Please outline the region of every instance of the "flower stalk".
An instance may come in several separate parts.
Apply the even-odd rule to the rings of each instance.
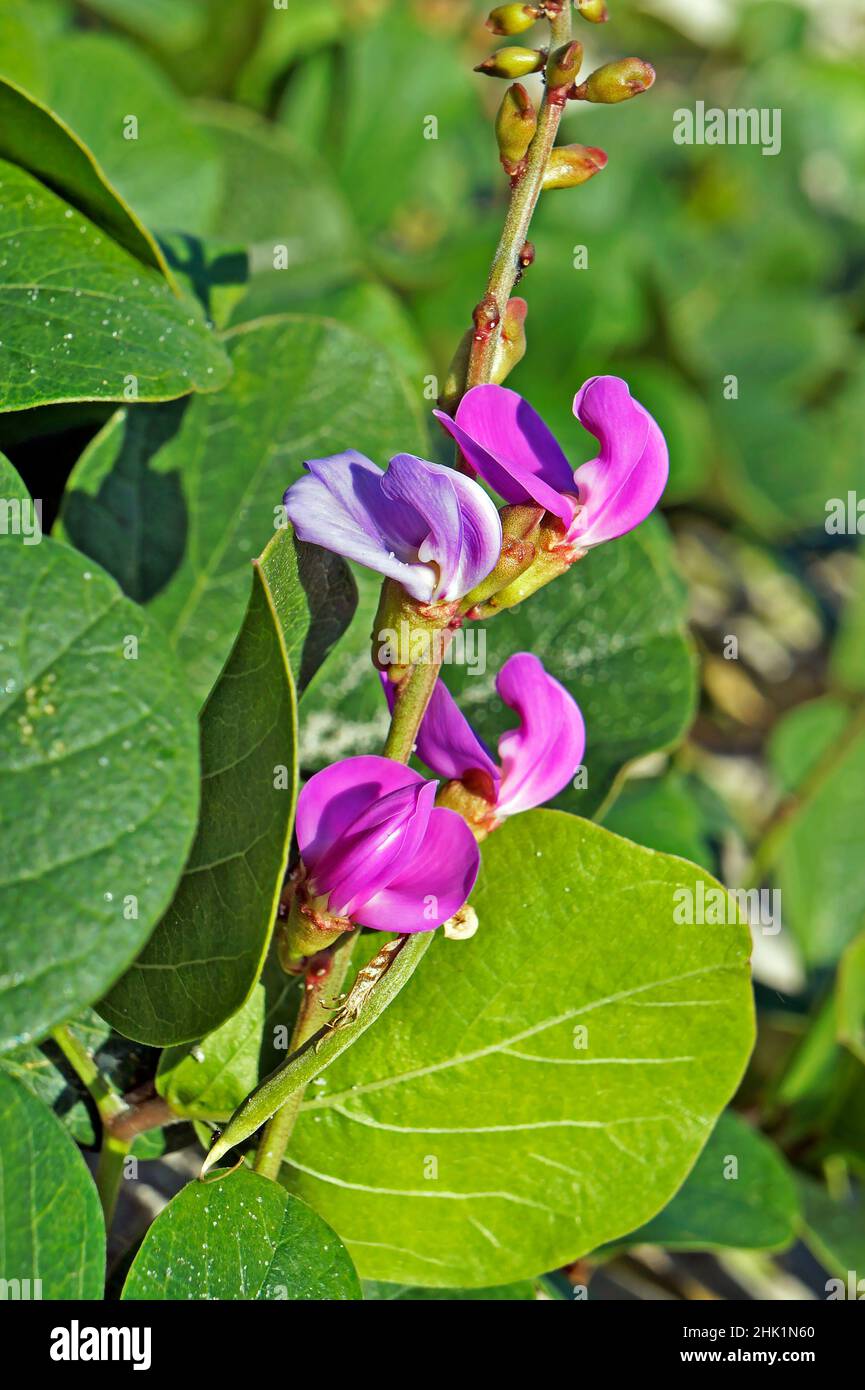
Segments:
[[[502,234],[492,264],[485,292],[479,306],[483,306],[487,327],[479,326],[475,310],[475,330],[466,373],[465,390],[491,381],[494,361],[510,296],[522,268],[520,258],[535,208],[543,186],[544,175],[555,141],[565,104],[567,89],[547,86],[539,113],[536,132],[522,163],[522,171],[514,179]],[[571,36],[570,4],[550,19],[552,48],[557,51],[569,43]]]

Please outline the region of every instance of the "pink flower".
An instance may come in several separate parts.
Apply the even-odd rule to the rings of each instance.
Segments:
[[[566,532],[559,544],[580,554],[594,546],[624,534],[640,524],[659,501],[668,477],[668,454],[663,434],[654,419],[631,395],[625,382],[615,376],[591,377],[576,394],[572,408],[578,420],[599,440],[600,453],[573,471],[558,442],[539,415],[517,392],[497,385],[480,385],[465,393],[454,420],[439,411],[434,412],[446,430],[452,435],[468,463],[509,503],[536,504],[559,518]]]
[[[302,891],[305,904],[314,913],[347,919],[356,924],[391,932],[410,933],[433,929],[454,915],[464,904],[475,883],[479,867],[479,851],[471,830],[456,812],[433,805],[438,785],[399,763],[375,755],[345,759],[314,775],[304,786],[298,800],[296,830],[303,868]]]
[[[483,817],[483,829],[492,829],[508,816],[536,807],[558,794],[580,767],[585,749],[585,727],[580,708],[563,686],[546,672],[540,660],[530,653],[518,653],[507,659],[496,679],[496,690],[506,705],[519,714],[520,726],[503,734],[498,743],[498,761],[494,758],[459,709],[443,682],[438,680],[415,742],[418,757],[442,778],[463,783],[469,791],[489,803],[489,811]],[[394,698],[392,685],[384,679],[385,692],[391,705]]]

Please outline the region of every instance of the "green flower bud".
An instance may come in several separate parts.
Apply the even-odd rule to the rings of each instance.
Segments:
[[[655,80],[655,70],[650,64],[636,57],[630,57],[607,64],[591,73],[586,81],[573,89],[572,96],[595,103],[610,104],[617,103],[638,95],[652,86]]]
[[[559,188],[575,187],[585,182],[606,166],[607,154],[597,147],[588,147],[578,144],[556,147],[551,153],[544,175],[542,187],[544,191]]]
[[[475,67],[474,71],[494,77],[517,79],[539,71],[544,67],[547,55],[545,50],[534,50],[517,46],[511,46],[500,49]]]
[[[604,0],[575,0],[577,11],[583,19],[593,23],[605,23],[609,18],[609,13]]]
[[[524,32],[535,24],[541,15],[541,10],[534,5],[512,3],[493,8],[485,22],[487,28],[497,35],[510,36]]]
[[[490,379],[493,384],[501,384],[526,353],[526,341],[525,322],[528,306],[525,299],[513,296],[508,302],[503,319],[500,333],[493,358],[490,374]]]
[[[523,159],[534,136],[537,126],[537,115],[526,90],[520,83],[515,83],[506,92],[496,117],[495,128],[501,162],[508,174],[514,174]]]
[[[558,48],[551,54],[547,64],[546,73],[547,86],[552,89],[571,85],[575,81],[581,66],[583,54],[582,44],[575,40]]]

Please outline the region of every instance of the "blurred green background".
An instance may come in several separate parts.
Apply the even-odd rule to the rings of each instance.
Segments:
[[[865,9],[860,0],[611,0],[611,24],[578,26],[588,69],[630,52],[651,60],[659,77],[649,95],[615,108],[581,104],[566,115],[563,136],[608,152],[607,170],[580,189],[546,194],[531,229],[537,257],[518,288],[528,301],[528,353],[508,381],[544,414],[577,465],[591,448],[569,411],[573,393],[587,375],[618,373],[661,423],[671,447],[671,478],[664,502],[700,661],[700,710],[683,744],[635,763],[603,822],[633,839],[701,861],[730,885],[781,887],[784,930],[754,937],[761,1038],[737,1107],[763,1126],[804,1173],[805,1243],[827,1267],[865,1268],[865,1220],[856,1190],[865,1167],[865,868],[862,788],[865,783],[865,569],[856,532],[827,534],[826,502],[865,488]],[[491,129],[502,86],[471,71],[496,43],[481,24],[487,7],[464,0],[290,0],[285,10],[257,0],[0,0],[0,70],[61,114],[91,149],[221,327],[284,311],[319,312],[359,329],[396,363],[419,407],[427,412],[484,285],[508,193]],[[796,1297],[823,1284],[803,1246],[786,1257],[743,1256],[723,1268],[620,1260],[608,1294],[693,1296],[693,1286],[760,1297]],[[49,522],[72,464],[112,408],[85,404],[0,417],[0,444],[26,476],[38,467]],[[673,113],[700,100],[708,106],[780,109],[783,144],[774,158],[755,146],[676,145]],[[141,124],[138,142],[117,138],[129,113]]]

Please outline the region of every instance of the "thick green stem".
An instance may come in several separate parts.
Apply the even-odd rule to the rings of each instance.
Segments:
[[[201,1171],[202,1176],[219,1162],[228,1151],[248,1138],[285,1104],[325,1070],[377,1020],[405,985],[432,943],[434,932],[419,932],[403,938],[404,944],[388,970],[376,984],[362,1010],[350,1020],[334,1028],[330,1019],[302,1044],[242,1102],[208,1153]]]
[[[308,975],[304,984],[304,994],[289,1046],[289,1054],[293,1053],[312,1037],[328,1020],[330,1013],[327,1003],[332,1003],[341,990],[359,934],[354,931],[347,934],[330,956],[330,967],[325,976]],[[298,1115],[305,1088],[300,1085],[268,1120],[256,1153],[254,1171],[276,1181]]]
[[[52,1029],[53,1039],[94,1100],[103,1125],[108,1126],[128,1110],[126,1104],[107,1078],[101,1073],[93,1057],[66,1025]]]
[[[103,1134],[95,1181],[104,1215],[106,1230],[110,1229],[116,1205],[120,1182],[123,1176],[123,1165],[131,1147],[130,1142],[119,1139],[106,1129]]]
[[[398,689],[388,734],[383,751],[383,756],[402,763],[408,763],[410,758],[421,722],[441,668],[441,661],[430,661],[413,666]]]
[[[120,1181],[123,1173],[123,1162],[130,1149],[130,1142],[114,1135],[111,1128],[130,1109],[110,1082],[100,1071],[93,1057],[67,1026],[59,1026],[52,1030],[53,1039],[94,1100],[102,1123],[102,1139],[96,1177],[96,1184],[103,1210],[106,1228],[110,1228],[116,1204]]]
[[[488,332],[476,332],[472,345],[464,389],[489,382],[506,309],[520,268],[520,257],[540,193],[547,164],[554,145],[565,103],[557,97],[552,99],[548,90],[545,94],[539,115],[536,133],[526,155],[524,170],[514,182],[502,234],[492,264],[483,302],[488,314],[495,307],[497,317]],[[551,21],[551,39],[553,48],[566,44],[571,36],[571,6],[567,4],[560,15]]]

